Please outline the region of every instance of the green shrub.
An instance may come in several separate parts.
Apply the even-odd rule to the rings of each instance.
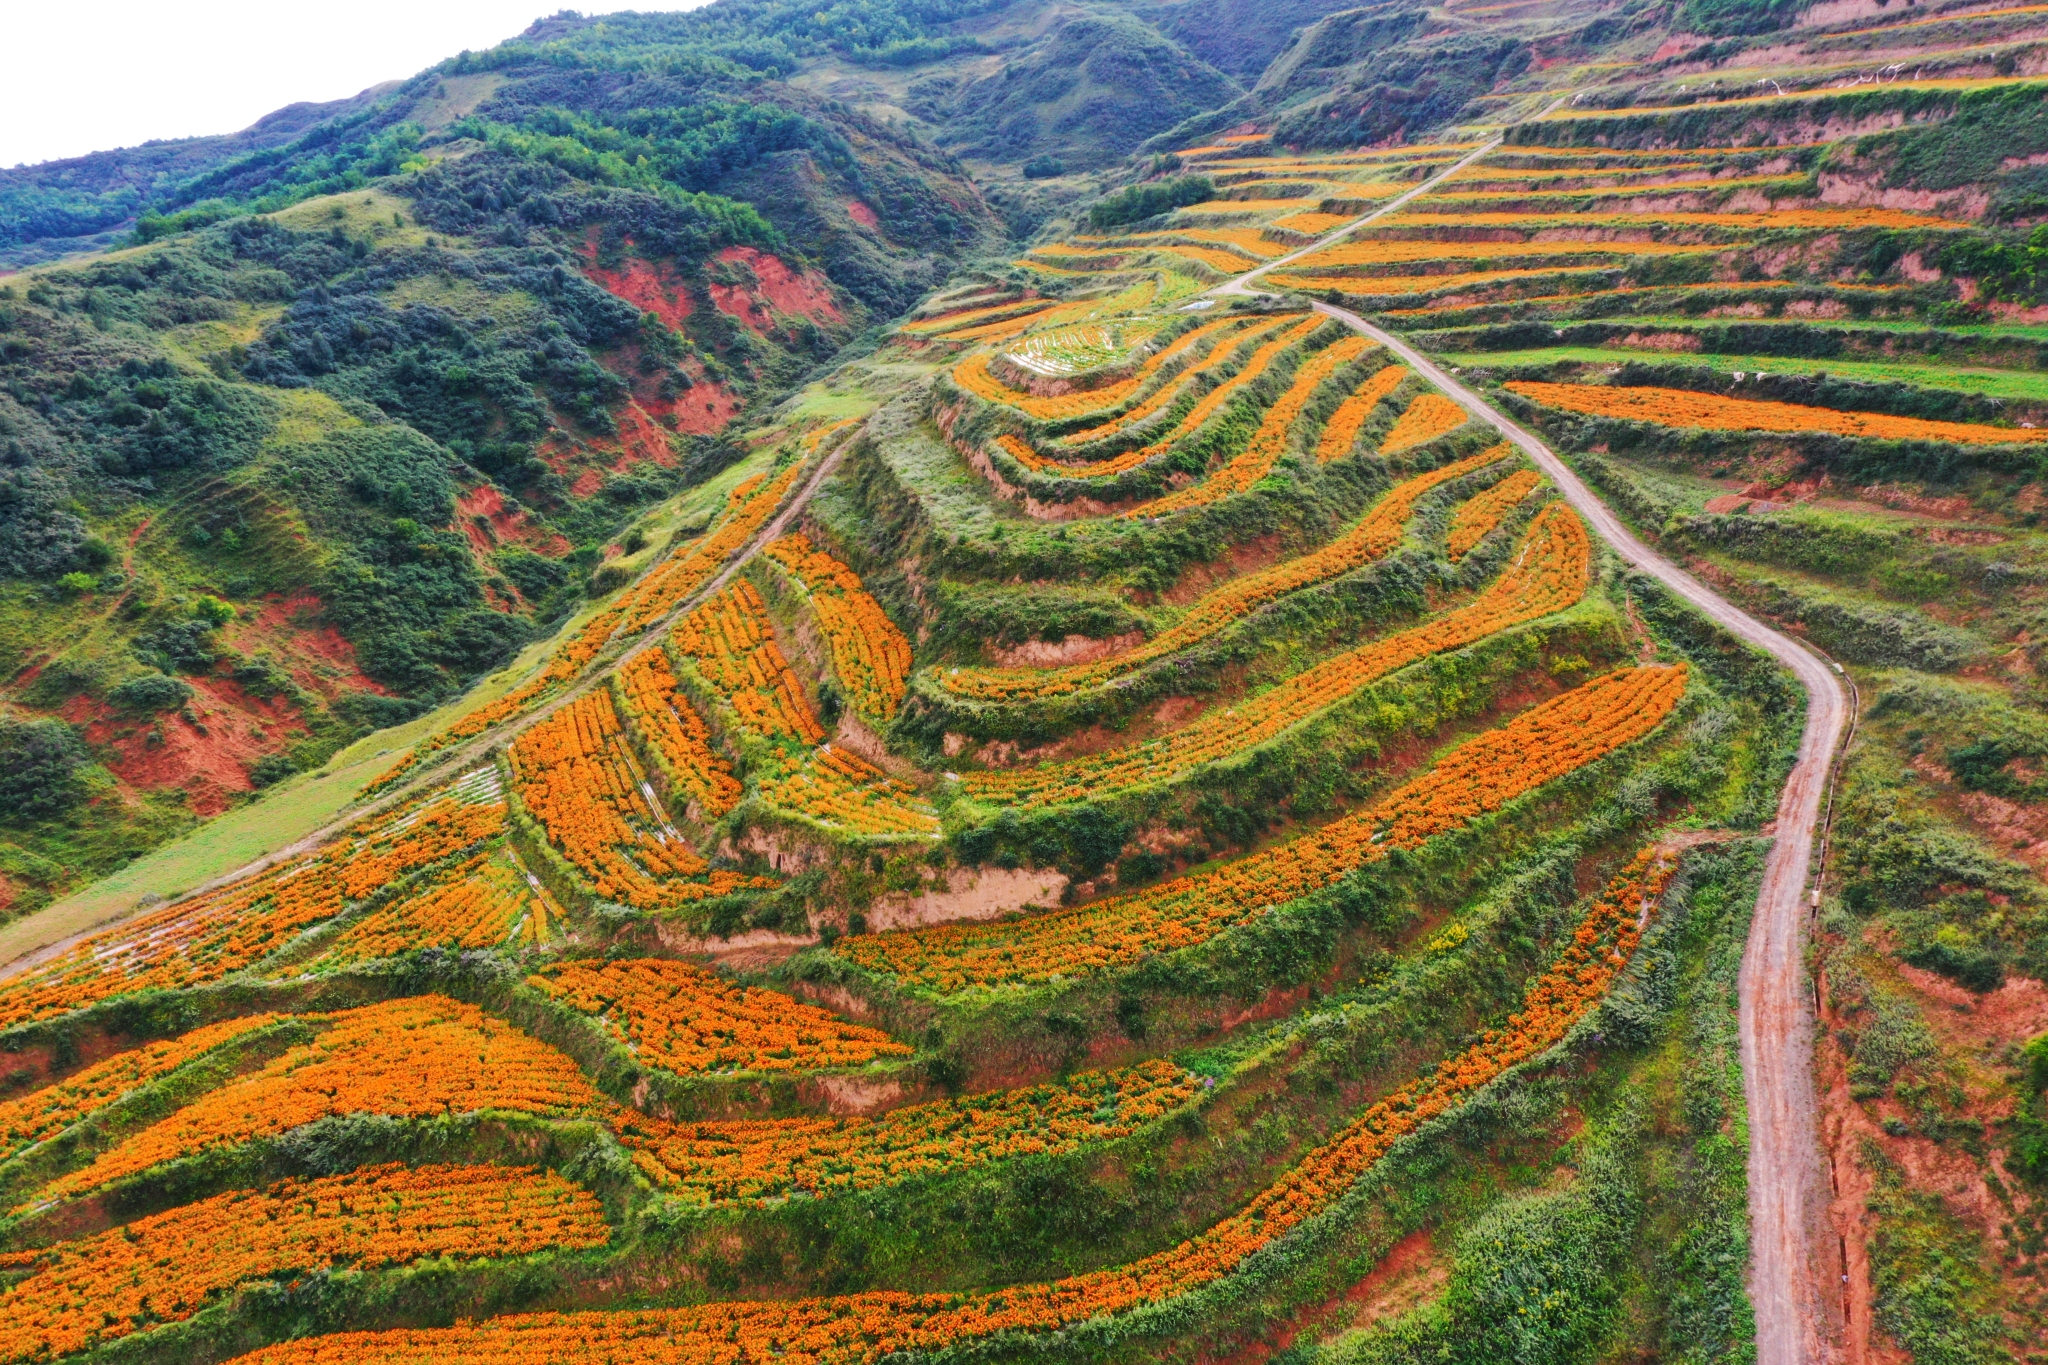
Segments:
[[[152,714],[176,709],[184,705],[195,693],[189,684],[161,673],[149,673],[129,680],[110,690],[108,697],[115,705],[134,712]]]
[[[86,794],[81,772],[90,757],[75,728],[60,720],[44,719],[25,721],[0,715],[0,820],[40,819],[61,816],[82,803]]]
[[[1165,181],[1134,185],[1093,205],[1087,214],[1090,228],[1100,230],[1135,222],[1213,198],[1215,193],[1214,182],[1205,176],[1188,176]]]

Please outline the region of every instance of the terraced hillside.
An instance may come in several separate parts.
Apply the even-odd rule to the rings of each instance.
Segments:
[[[16,580],[42,658],[9,686],[21,772],[6,875],[54,902],[2,927],[0,1154],[1,1359],[308,1361],[1227,1360],[1311,1362],[2040,1360],[2047,1012],[2041,915],[2035,579],[2041,351],[2033,8],[1731,5],[874,7],[815,16],[728,0],[692,15],[555,21],[413,84],[490,90],[409,168],[281,209],[254,204],[8,282],[10,401],[79,455],[9,466],[106,495],[70,514],[125,560],[82,585]],[[882,295],[767,184],[873,172],[812,141],[708,187],[623,153],[689,139],[633,102],[685,79],[865,136],[961,209],[949,246],[888,241],[916,298]],[[202,702],[233,687],[273,710],[303,769],[92,886],[32,864],[66,839],[147,844],[176,821],[81,745],[156,755],[227,729]],[[1079,118],[1129,44],[1190,106]],[[203,459],[142,489],[140,454],[188,429]],[[1846,746],[1810,727],[1839,678],[1856,702]],[[418,600],[443,613],[396,631],[375,614]],[[500,634],[455,660],[464,612]],[[267,578],[223,586],[258,545]],[[411,595],[434,573],[475,595]]]

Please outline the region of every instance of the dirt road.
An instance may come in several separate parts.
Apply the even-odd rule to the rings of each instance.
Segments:
[[[1814,1037],[1812,983],[1803,959],[1813,847],[1832,762],[1849,714],[1848,691],[1832,667],[1799,643],[1748,615],[1636,539],[1577,476],[1547,446],[1407,344],[1348,311],[1319,303],[1315,308],[1377,341],[1479,419],[1493,426],[1529,456],[1573,506],[1630,564],[1656,579],[1734,635],[1770,654],[1792,672],[1808,694],[1807,718],[1796,760],[1785,786],[1740,976],[1741,1051],[1750,1130],[1749,1181],[1752,1234],[1751,1292],[1756,1316],[1759,1365],[1809,1365],[1838,1357],[1842,1338],[1841,1254],[1826,1217],[1830,1192],[1822,1162],[1812,1061]]]

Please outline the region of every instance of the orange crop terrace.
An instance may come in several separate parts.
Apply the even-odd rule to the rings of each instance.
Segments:
[[[1427,623],[1338,654],[1246,700],[1210,710],[1193,722],[1166,735],[1082,757],[1028,768],[970,773],[964,785],[976,799],[993,802],[1042,804],[1103,798],[1118,792],[1177,780],[1204,764],[1223,760],[1273,739],[1375,681],[1431,655],[1461,648],[1498,632],[1568,608],[1583,598],[1590,561],[1590,541],[1576,514],[1562,504],[1552,504],[1531,527],[1521,550],[1504,574],[1476,600]]]
[[[1457,747],[1432,768],[1369,806],[1284,844],[1135,894],[1010,922],[956,925],[840,939],[833,951],[858,965],[934,993],[1021,986],[1126,969],[1151,956],[1198,945],[1261,914],[1318,890],[1397,849],[1414,849],[1651,733],[1676,706],[1685,687],[1685,667],[1637,667],[1597,678]]]
[[[1563,955],[1525,991],[1521,1010],[1431,1071],[1376,1102],[1233,1215],[1186,1241],[1140,1260],[1051,1282],[1015,1284],[976,1294],[920,1294],[883,1290],[837,1297],[724,1302],[684,1308],[609,1312],[530,1313],[438,1328],[349,1333],[284,1342],[242,1357],[236,1365],[603,1365],[625,1359],[652,1365],[725,1365],[772,1358],[784,1365],[868,1365],[900,1351],[935,1350],[1000,1333],[1047,1332],[1161,1303],[1229,1277],[1258,1252],[1334,1206],[1398,1143],[1516,1066],[1544,1055],[1590,1012],[1633,958],[1646,924],[1674,870],[1669,856],[1646,848],[1593,899]]]
[[[1472,457],[1420,474],[1391,489],[1361,520],[1320,549],[1231,582],[1204,596],[1174,625],[1134,649],[1097,662],[1050,669],[1012,668],[962,668],[946,670],[938,679],[949,692],[985,700],[1010,700],[1061,695],[1102,683],[1213,636],[1254,609],[1287,594],[1355,569],[1383,556],[1398,544],[1417,500],[1432,489],[1502,459],[1510,448],[1502,444]]]
[[[1667,427],[1784,432],[1811,431],[1874,439],[1935,441],[1977,445],[2048,441],[2048,430],[1930,420],[1877,413],[1846,411],[1779,402],[1739,399],[1695,391],[1647,386],[1587,385],[1511,380],[1506,389],[1545,406],[1578,413],[1649,423]]]

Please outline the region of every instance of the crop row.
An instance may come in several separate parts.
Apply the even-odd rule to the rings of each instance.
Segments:
[[[1269,368],[1279,355],[1302,342],[1324,323],[1320,316],[1312,316],[1254,350],[1237,373],[1222,381],[1196,402],[1174,427],[1156,440],[1104,459],[1077,464],[1048,463],[1041,468],[1047,474],[1070,478],[1100,478],[1128,471],[1166,453],[1179,441],[1197,431],[1212,416]]]
[[[1447,555],[1453,561],[1460,560],[1498,526],[1507,513],[1522,502],[1543,480],[1533,471],[1524,469],[1512,472],[1490,488],[1463,503],[1454,515],[1447,539]]]
[[[1230,331],[1213,346],[1202,361],[1186,368],[1169,384],[1164,385],[1145,400],[1106,422],[1060,437],[1060,444],[1071,446],[1084,445],[1119,434],[1171,405],[1190,389],[1197,379],[1224,365],[1249,342],[1268,337],[1276,330],[1299,318],[1298,314],[1258,320],[1240,331]]]
[[[764,551],[793,574],[805,590],[827,638],[839,684],[860,711],[885,719],[893,717],[903,698],[911,663],[911,647],[902,632],[887,616],[853,570],[813,546],[805,535],[795,533],[772,542]]]
[[[701,815],[714,819],[729,813],[741,799],[742,787],[727,758],[713,747],[708,726],[678,686],[664,651],[650,648],[633,657],[616,675],[632,722],[665,767],[665,775],[685,800],[694,803]]]
[[[1604,889],[1579,927],[1571,949],[1529,988],[1518,1014],[1430,1073],[1378,1101],[1235,1214],[1193,1238],[1138,1261],[1045,1283],[1015,1284],[971,1295],[882,1291],[800,1300],[734,1301],[675,1309],[520,1314],[444,1328],[360,1332],[302,1339],[259,1350],[240,1365],[593,1365],[628,1359],[655,1365],[726,1365],[773,1358],[785,1365],[867,1365],[899,1352],[934,1351],[1003,1333],[1045,1333],[1157,1304],[1214,1283],[1240,1269],[1249,1257],[1336,1205],[1399,1142],[1513,1067],[1548,1052],[1600,1001],[1633,956],[1645,921],[1671,875],[1671,861],[1646,850]]]
[[[505,946],[517,931],[524,942],[538,947],[549,938],[545,904],[501,854],[479,852],[452,869],[444,880],[373,913],[338,936],[334,944],[306,968],[311,970],[385,958],[428,946],[474,949]]]
[[[1202,1089],[1199,1080],[1168,1061],[1153,1060],[1123,1070],[1087,1073],[1033,1087],[949,1099],[897,1109],[872,1117],[818,1117],[669,1124],[638,1120],[624,1136],[638,1166],[658,1188],[674,1189],[695,1203],[713,1204],[870,1189],[918,1177],[1015,1157],[1054,1155],[1127,1136],[1190,1103]]]
[[[665,959],[560,962],[528,978],[529,983],[559,1002],[598,1019],[607,1031],[647,1064],[683,1074],[731,1070],[782,1071],[863,1065],[880,1057],[909,1055],[913,1050],[878,1030],[844,1021],[825,1010],[774,991],[736,984],[701,966]]]
[[[708,535],[672,556],[642,579],[634,589],[594,615],[576,635],[558,647],[545,668],[515,691],[475,709],[416,747],[414,754],[377,780],[372,789],[401,775],[411,759],[468,738],[520,713],[581,673],[617,632],[638,632],[693,593],[766,523],[805,467],[802,458],[778,475],[759,474],[734,487],[721,521]],[[810,448],[851,423],[842,421],[805,438]]]
[[[542,823],[550,842],[582,873],[599,896],[646,910],[659,910],[753,886],[770,886],[774,883],[725,870],[714,870],[654,808],[651,790],[626,743],[609,691],[597,690],[577,698],[523,733],[510,752],[522,804]]]
[[[1399,386],[1409,373],[1403,365],[1391,364],[1379,370],[1340,404],[1327,423],[1317,445],[1317,463],[1325,464],[1350,453],[1355,446],[1361,431],[1381,402]]]
[[[1200,944],[1271,909],[1332,884],[1356,869],[1455,829],[1648,734],[1670,713],[1684,690],[1686,669],[1679,666],[1631,668],[1597,678],[1465,743],[1424,773],[1368,807],[1285,844],[1136,894],[1014,922],[957,925],[841,939],[833,951],[863,967],[936,992],[1021,985],[1126,968],[1150,956]]]
[[[316,1120],[361,1112],[416,1118],[484,1111],[510,1111],[558,1118],[605,1117],[613,1108],[567,1056],[468,1004],[435,995],[407,998],[305,1019],[326,1030],[312,1042],[290,1050],[113,1146],[86,1166],[60,1177],[41,1192],[39,1200],[78,1196],[166,1162],[288,1131]]]
[[[283,1181],[260,1190],[227,1193],[43,1251],[29,1275],[0,1295],[0,1361],[29,1361],[65,1355],[159,1324],[190,1318],[221,1292],[241,1283],[287,1272],[311,1273],[346,1266],[364,1270],[432,1257],[486,1257],[603,1245],[610,1233],[597,1198],[559,1176],[526,1168],[386,1165],[318,1179]]]
[[[1123,513],[1125,519],[1165,515],[1246,491],[1269,473],[1285,449],[1290,429],[1313,395],[1338,367],[1359,357],[1371,344],[1364,337],[1345,336],[1300,366],[1292,384],[1268,410],[1244,450],[1204,480]]]
[[[693,611],[675,626],[670,638],[678,652],[690,659],[706,682],[733,708],[742,726],[757,734],[817,744],[824,732],[776,641],[763,599],[751,583],[740,578]]]
[[[1136,648],[1108,659],[1056,668],[953,668],[939,674],[939,683],[955,695],[982,700],[1007,701],[1061,696],[1104,682],[1189,647],[1215,635],[1256,608],[1295,591],[1353,571],[1387,554],[1399,543],[1418,499],[1435,487],[1498,461],[1510,451],[1504,444],[1404,481],[1386,494],[1359,522],[1318,550],[1232,581],[1202,597],[1177,623]]]
[[[897,838],[937,839],[943,832],[937,813],[908,785],[844,748],[827,743],[797,761],[785,757],[759,780],[758,792],[763,803],[839,832],[880,839]]]
[[[1393,454],[1427,443],[1460,427],[1469,419],[1469,414],[1456,402],[1438,393],[1430,392],[1421,395],[1406,409],[1387,434],[1380,447],[1381,454]]]
[[[276,1015],[258,1014],[205,1026],[175,1039],[156,1040],[102,1060],[61,1081],[0,1104],[0,1162],[7,1161],[130,1093],[238,1037],[276,1022]]]
[[[193,898],[140,915],[118,927],[93,935],[46,963],[0,983],[0,1027],[62,1014],[110,997],[150,989],[173,989],[220,979],[271,954],[302,930],[341,913],[350,904],[413,872],[503,832],[506,809],[498,802],[474,804],[435,798],[400,821],[389,822],[360,839],[347,834],[306,860],[280,865]]]
[[[983,351],[971,355],[953,369],[950,376],[955,385],[987,401],[1013,408],[1037,420],[1054,421],[1080,417],[1115,406],[1134,394],[1157,370],[1222,332],[1238,330],[1248,319],[1229,315],[1188,331],[1149,358],[1124,380],[1101,387],[1053,397],[1041,397],[1008,387],[988,372],[995,353]],[[1142,420],[1140,415],[1126,420]]]
[[[1895,416],[1881,413],[1844,411],[1794,404],[1733,398],[1704,392],[1648,386],[1588,385],[1511,381],[1507,389],[1544,406],[1572,412],[1655,424],[1668,427],[1785,432],[1822,432],[1875,439],[1936,441],[1980,445],[2048,440],[2048,429],[2006,427]]]
[[[1590,541],[1576,514],[1560,503],[1549,506],[1533,525],[1511,567],[1477,600],[1427,623],[1339,654],[1243,702],[1212,710],[1179,730],[1145,741],[1034,768],[969,773],[964,781],[969,794],[979,801],[1037,805],[1105,798],[1116,793],[1175,781],[1199,767],[1264,744],[1375,681],[1431,655],[1463,647],[1512,626],[1566,609],[1583,597],[1590,560]]]

